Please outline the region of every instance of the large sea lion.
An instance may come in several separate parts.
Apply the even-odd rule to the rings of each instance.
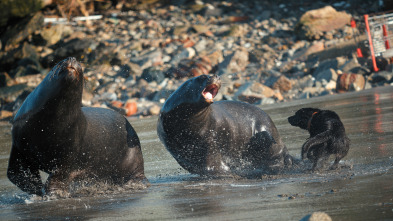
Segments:
[[[201,75],[201,76],[190,79],[181,85],[167,100],[162,107],[158,121],[158,133],[159,137],[167,149],[182,167],[194,174],[210,176],[239,176],[250,177],[279,172],[287,166],[292,165],[292,158],[288,153],[286,146],[284,145],[272,120],[266,113],[256,106],[246,103],[234,101],[224,101],[212,102],[221,86],[220,78],[216,76]]]
[[[82,107],[81,103],[84,78],[82,68],[74,58],[68,58],[58,63],[45,78],[26,99],[14,117],[12,128],[12,146],[7,174],[9,180],[22,190],[30,194],[44,195],[56,190],[66,191],[72,181],[88,179],[107,180],[115,184],[126,185],[145,180],[143,160],[139,139],[136,133],[128,121],[121,115],[109,109]],[[38,170],[46,172],[49,176],[44,187]]]

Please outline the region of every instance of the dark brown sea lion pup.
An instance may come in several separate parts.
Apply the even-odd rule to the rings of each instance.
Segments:
[[[349,150],[350,142],[349,138],[346,135],[344,126],[339,117],[335,112],[328,110],[322,110],[314,108],[302,108],[295,113],[295,115],[288,118],[289,123],[293,126],[296,126],[309,131],[310,135],[309,139],[303,144],[301,153],[303,161],[306,157],[313,162],[312,170],[314,171],[319,163],[323,166],[333,153],[336,157],[331,169],[336,169],[341,159],[346,156]]]
[[[38,86],[26,99],[13,119],[12,134],[12,146],[7,174],[9,180],[22,190],[30,194],[44,195],[56,190],[67,190],[71,181],[85,179],[107,180],[117,184],[133,184],[133,182],[145,180],[143,160],[139,139],[136,133],[128,121],[121,115],[111,110],[100,108],[81,107],[83,84],[84,79],[82,69],[78,62],[73,58],[68,58],[58,63]],[[50,174],[45,186],[42,183],[39,170]]]
[[[288,153],[286,146],[284,145],[274,124],[269,116],[259,108],[250,104],[234,101],[226,101],[212,102],[221,86],[220,78],[216,76],[201,75],[201,76],[190,79],[181,85],[168,99],[164,104],[161,110],[158,122],[158,133],[159,137],[167,149],[182,167],[194,174],[210,176],[234,176],[253,177],[265,174],[278,172],[292,164],[292,158]]]

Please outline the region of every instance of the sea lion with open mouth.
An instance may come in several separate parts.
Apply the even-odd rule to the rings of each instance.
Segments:
[[[161,109],[157,129],[159,137],[167,149],[182,167],[192,173],[209,176],[236,176],[251,177],[280,172],[286,167],[292,165],[292,158],[288,153],[286,146],[284,145],[272,120],[266,113],[256,106],[246,103],[234,101],[224,101],[212,102],[221,87],[221,79],[217,76],[200,75],[185,82],[170,96]]]
[[[58,63],[45,78],[26,99],[14,117],[12,129],[12,146],[7,174],[9,180],[22,190],[30,194],[45,195],[57,190],[67,191],[71,182],[75,180],[90,179],[111,181],[115,184],[129,185],[145,180],[143,160],[139,139],[136,133],[128,121],[121,115],[109,109],[84,107],[81,105],[83,85],[83,72],[79,63],[73,58],[68,58]],[[44,187],[42,183],[39,170],[46,172],[50,175]]]

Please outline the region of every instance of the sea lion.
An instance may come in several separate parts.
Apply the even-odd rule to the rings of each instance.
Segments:
[[[127,185],[139,181],[145,181],[143,159],[139,139],[131,124],[121,115],[109,109],[82,107],[81,103],[84,78],[82,68],[75,58],[68,58],[58,63],[35,89],[28,96],[14,117],[12,124],[12,145],[7,174],[10,181],[27,193],[40,195],[49,194],[53,191],[66,191],[72,181],[90,179],[111,181],[115,184]],[[38,170],[46,172],[49,176],[44,187]]]
[[[344,126],[338,115],[334,111],[317,109],[318,108],[301,108],[292,116],[288,117],[288,122],[292,125],[308,131],[310,136],[304,144],[303,143],[301,154],[303,160],[307,158],[311,160],[313,163],[312,171],[323,168],[331,155],[335,155],[336,159],[330,169],[336,169],[341,159],[345,157],[349,151],[350,141],[346,134]],[[318,163],[321,166],[318,168]]]
[[[192,173],[207,176],[231,176],[254,177],[264,174],[277,173],[292,164],[292,159],[283,143],[273,122],[266,113],[256,106],[246,103],[234,101],[213,101],[221,86],[221,79],[217,76],[202,75],[185,81],[167,100],[160,111],[157,128],[158,136],[167,149],[182,167]]]

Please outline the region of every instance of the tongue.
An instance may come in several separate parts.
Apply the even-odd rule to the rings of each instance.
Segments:
[[[213,99],[213,97],[211,93],[209,92],[207,92],[204,97],[205,97],[205,99],[209,100]]]

